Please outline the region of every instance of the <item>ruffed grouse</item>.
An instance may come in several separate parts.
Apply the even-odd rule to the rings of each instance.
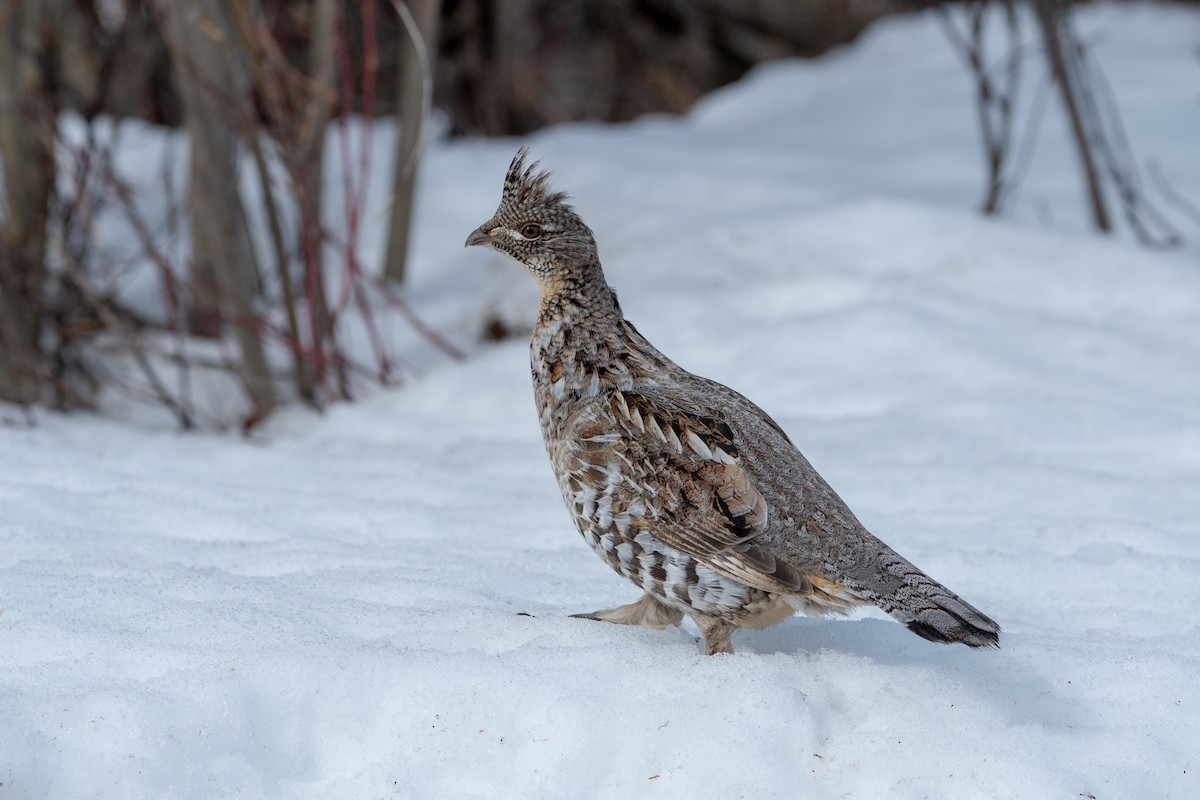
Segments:
[[[664,356],[626,320],[603,274],[593,234],[535,163],[526,168],[524,147],[511,162],[498,211],[467,238],[466,245],[486,245],[521,262],[540,286],[540,309],[530,346],[534,395],[546,446],[562,495],[584,539],[603,560],[645,592],[635,603],[577,617],[665,629],[688,615],[702,632],[708,654],[731,652],[730,636],[737,627],[764,628],[802,611],[811,614],[843,613],[852,605],[872,602],[927,640],[998,647],[999,625],[918,569],[866,530],[767,413],[729,387],[689,373]]]

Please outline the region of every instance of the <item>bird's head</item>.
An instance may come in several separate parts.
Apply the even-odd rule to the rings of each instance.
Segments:
[[[566,202],[567,194],[552,191],[548,184],[549,172],[539,171],[538,161],[526,166],[527,147],[517,152],[506,174],[501,202],[495,214],[467,237],[465,246],[482,245],[499,251],[522,263],[544,288],[558,283],[575,271],[588,268],[598,263],[596,247],[592,232]]]

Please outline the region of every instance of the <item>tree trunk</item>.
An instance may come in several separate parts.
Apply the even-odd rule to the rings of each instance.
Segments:
[[[189,192],[192,238],[192,321],[197,332],[218,335],[223,322],[231,325],[241,356],[240,373],[254,407],[252,421],[266,417],[275,406],[275,397],[252,304],[257,285],[257,272],[246,230],[238,186],[236,132],[230,120],[249,107],[249,80],[243,60],[231,45],[232,35],[225,0],[197,0],[194,4],[165,0],[161,4],[174,53],[172,74],[184,106],[184,118],[191,142],[191,183]]]
[[[3,225],[0,234],[0,398],[27,405],[39,399],[45,374],[41,344],[42,332],[43,292],[46,279],[44,259],[50,195],[56,174],[53,156],[57,111],[53,72],[55,60],[53,28],[63,1],[0,0],[0,12],[5,24],[0,29],[0,163],[4,177]]]
[[[403,282],[406,272],[416,172],[433,77],[431,73],[437,59],[438,23],[441,12],[441,0],[408,0],[407,7],[417,31],[411,31],[407,23],[402,26],[409,35],[405,38],[398,89],[397,105],[400,110],[400,128],[398,133],[393,185],[394,189],[384,275],[395,283]],[[413,38],[413,34],[420,36],[421,49]]]

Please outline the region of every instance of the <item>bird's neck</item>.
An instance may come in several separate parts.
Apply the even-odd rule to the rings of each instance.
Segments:
[[[597,266],[593,275],[576,283],[566,279],[558,292],[549,293],[543,285],[541,308],[531,341],[531,362],[536,399],[546,431],[554,427],[554,412],[568,413],[573,402],[593,398],[610,390],[627,391],[659,383],[663,379],[683,373],[681,369],[656,349],[624,318],[615,296]]]
[[[622,315],[612,290],[608,286],[599,263],[594,262],[577,269],[559,271],[553,275],[539,280],[541,299],[537,326],[553,325],[572,330],[581,335],[603,336],[621,327]]]
[[[596,264],[595,269],[575,271],[556,279],[554,283],[542,282],[541,306],[531,341],[531,364],[540,406],[567,398],[592,397],[607,388],[627,388],[632,384],[629,370],[624,362],[628,347],[625,322],[614,294],[605,281],[602,272]]]

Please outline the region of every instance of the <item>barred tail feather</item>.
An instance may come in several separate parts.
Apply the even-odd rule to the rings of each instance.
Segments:
[[[904,605],[884,608],[914,633],[930,641],[941,643],[960,643],[972,647],[984,647],[999,648],[1000,627],[993,620],[940,585],[930,581],[919,586],[924,596]]]

